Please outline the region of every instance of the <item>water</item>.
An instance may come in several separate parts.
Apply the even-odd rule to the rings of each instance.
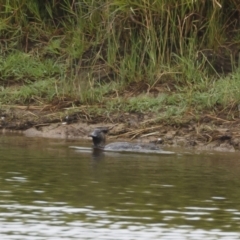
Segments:
[[[78,152],[67,147],[73,145],[90,146],[90,142],[84,143],[55,140],[27,138],[15,135],[9,136],[1,135],[0,140],[0,239],[52,240],[63,239],[94,239],[131,240],[162,239],[166,240],[197,239],[240,239],[240,164],[239,153],[190,153],[184,152],[169,156],[141,154],[122,154],[108,153],[100,155],[94,155],[89,151]]]

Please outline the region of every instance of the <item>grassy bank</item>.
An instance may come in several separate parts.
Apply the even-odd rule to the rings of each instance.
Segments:
[[[238,105],[240,101],[240,71],[238,70],[240,42],[240,6],[237,0],[214,0],[196,1],[188,0],[172,1],[166,0],[150,1],[92,1],[88,0],[79,2],[72,0],[56,1],[18,0],[8,1],[4,0],[0,5],[0,43],[1,47],[0,64],[0,105],[35,105],[54,104],[61,102],[69,102],[68,111],[72,112],[77,111],[83,106],[88,106],[87,111],[99,114],[110,114],[118,112],[154,113],[154,121],[170,120],[178,122],[190,115],[197,120],[203,113],[207,113],[229,119],[238,118]]]

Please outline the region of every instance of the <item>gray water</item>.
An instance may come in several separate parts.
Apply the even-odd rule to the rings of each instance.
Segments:
[[[240,239],[240,162],[239,153],[200,153],[183,151],[171,156],[142,154],[132,154],[108,153],[97,155],[88,150],[79,152],[69,148],[70,145],[91,146],[90,142],[85,143],[56,140],[29,138],[14,135],[10,136],[0,135],[0,239],[29,239],[33,240],[48,239],[94,239],[131,240],[162,239],[166,240],[197,239]]]

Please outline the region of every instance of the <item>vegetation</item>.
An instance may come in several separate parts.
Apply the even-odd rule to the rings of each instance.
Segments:
[[[3,0],[0,4],[0,43],[1,47],[0,66],[0,104],[37,104],[50,103],[57,99],[63,101],[72,101],[73,107],[85,105],[99,112],[99,105],[110,113],[120,111],[141,112],[150,111],[160,116],[155,119],[163,119],[182,116],[190,112],[195,116],[204,111],[210,111],[215,114],[225,111],[229,118],[234,118],[238,112],[238,104],[240,100],[240,71],[238,70],[240,41],[240,5],[238,0],[178,0],[137,1],[129,0],[85,1],[67,0],[60,1],[54,0],[49,1]]]

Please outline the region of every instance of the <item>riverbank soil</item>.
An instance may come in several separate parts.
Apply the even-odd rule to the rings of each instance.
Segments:
[[[162,144],[164,146],[169,146],[187,148],[202,150],[228,151],[232,152],[240,150],[240,135],[239,131],[240,123],[240,119],[236,119],[229,121],[222,118],[207,114],[203,115],[197,120],[190,114],[186,118],[185,122],[180,123],[154,122],[155,116],[151,113],[142,114],[132,113],[124,113],[112,114],[111,117],[103,115],[92,115],[86,112],[86,107],[80,107],[71,114],[64,108],[56,110],[53,106],[48,105],[44,106],[15,106],[2,108],[1,113],[1,118],[0,127],[3,132],[9,131],[14,132],[21,132],[30,137],[38,137],[70,139],[89,139],[88,134],[95,128],[101,126],[106,126],[110,128],[108,139],[110,141],[117,139],[126,139],[130,141],[153,142]]]

